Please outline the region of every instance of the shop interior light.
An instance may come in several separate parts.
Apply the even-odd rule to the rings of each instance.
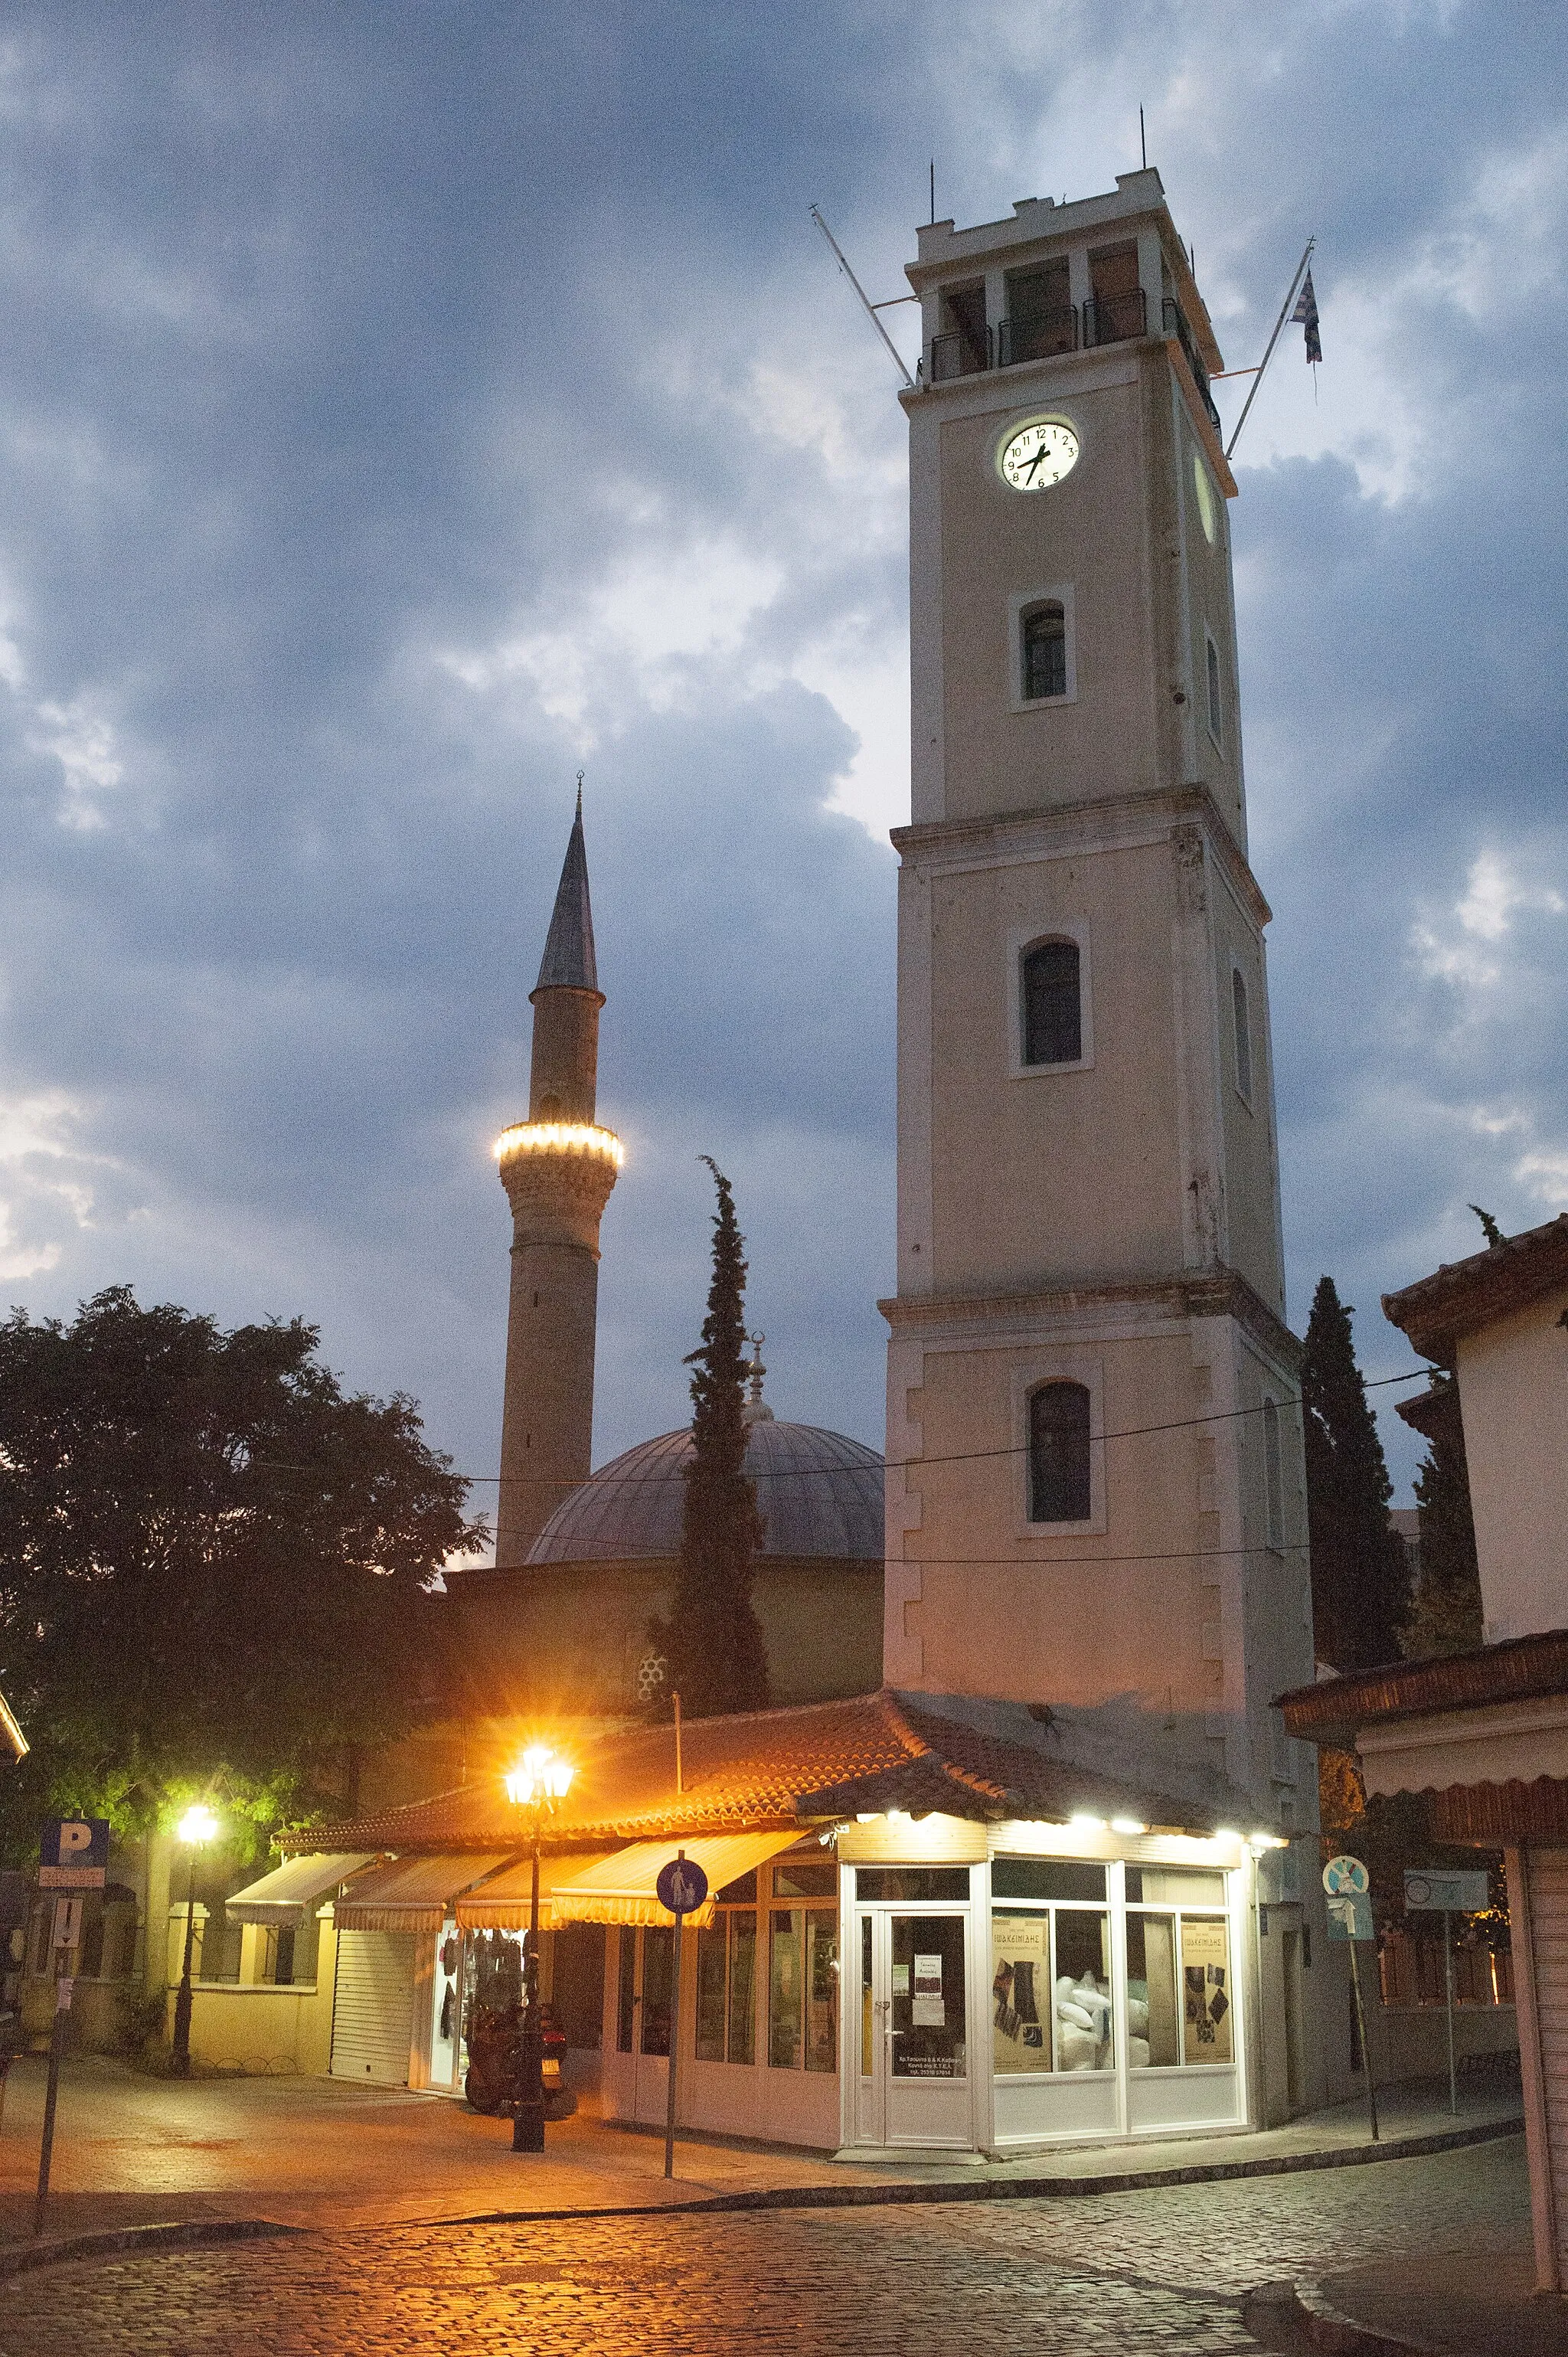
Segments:
[[[1069,1825],[1075,1830],[1101,1832],[1107,1829],[1107,1821],[1094,1813],[1084,1812],[1074,1812],[1069,1818]]]
[[[856,1822],[862,1824],[867,1824],[877,1821],[880,1813],[876,1812],[856,1812]]]
[[[1111,1830],[1122,1835],[1141,1835],[1147,1832],[1147,1826],[1142,1822],[1124,1816],[1111,1819]]]

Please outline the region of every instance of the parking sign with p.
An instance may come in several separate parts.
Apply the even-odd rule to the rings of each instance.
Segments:
[[[109,1821],[97,1819],[49,1821],[42,1829],[38,1889],[59,1890],[102,1889],[106,1880],[110,1829]]]

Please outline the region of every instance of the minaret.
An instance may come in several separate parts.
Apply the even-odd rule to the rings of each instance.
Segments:
[[[598,1020],[605,999],[597,985],[579,778],[576,810],[532,1005],[534,1008],[528,1120],[503,1131],[494,1148],[514,1218],[496,1555],[498,1566],[521,1564],[555,1506],[591,1472],[599,1222],[624,1155],[618,1137],[595,1122]]]

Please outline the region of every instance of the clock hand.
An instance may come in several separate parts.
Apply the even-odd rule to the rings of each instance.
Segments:
[[[1043,442],[1037,448],[1034,457],[1025,472],[1026,479],[1031,479],[1047,455],[1047,447]]]

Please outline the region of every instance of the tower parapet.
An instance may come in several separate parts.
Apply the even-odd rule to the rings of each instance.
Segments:
[[[598,990],[579,785],[578,802],[535,991],[528,1120],[504,1130],[494,1149],[514,1220],[496,1550],[498,1566],[521,1564],[554,1508],[591,1470],[599,1224],[625,1155],[618,1137],[596,1121],[597,1032],[604,995]]]

